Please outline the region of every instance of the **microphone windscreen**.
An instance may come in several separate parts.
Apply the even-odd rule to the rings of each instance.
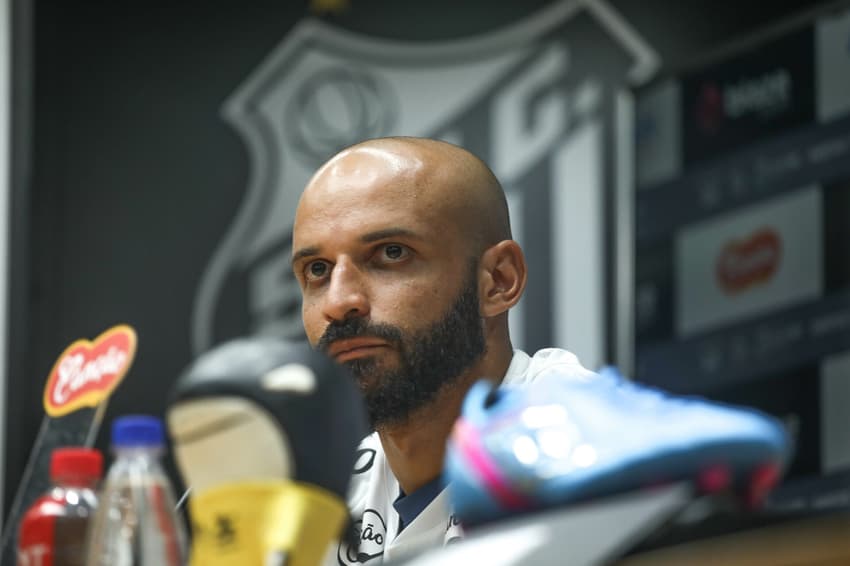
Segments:
[[[178,463],[185,481],[194,491],[230,482],[257,479],[287,479],[319,486],[345,499],[357,445],[368,432],[362,398],[352,375],[345,368],[303,342],[294,342],[268,337],[250,337],[229,341],[201,355],[181,374],[172,391],[168,413],[169,426]]]

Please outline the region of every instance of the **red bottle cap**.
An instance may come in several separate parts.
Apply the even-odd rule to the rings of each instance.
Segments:
[[[103,458],[101,453],[95,449],[79,447],[69,447],[54,450],[51,457],[50,470],[50,477],[54,480],[59,477],[75,476],[84,479],[90,479],[95,480],[101,477],[103,469]]]

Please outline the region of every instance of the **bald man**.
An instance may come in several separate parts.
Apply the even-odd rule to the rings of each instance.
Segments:
[[[349,504],[361,538],[357,549],[343,544],[331,562],[343,564],[377,562],[423,546],[442,544],[463,534],[451,515],[441,475],[447,439],[469,386],[481,377],[512,384],[530,382],[543,372],[554,369],[566,376],[592,376],[568,351],[547,348],[531,357],[512,347],[508,327],[508,311],[519,301],[526,284],[526,265],[521,247],[512,239],[505,196],[497,179],[482,161],[461,147],[434,140],[411,138],[387,138],[366,141],[341,151],[316,172],[301,197],[294,222],[292,267],[303,291],[303,323],[310,342],[353,370],[363,394],[374,433],[363,441],[353,477]]]

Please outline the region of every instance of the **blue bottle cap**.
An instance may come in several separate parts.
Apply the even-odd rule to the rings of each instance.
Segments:
[[[162,446],[164,442],[164,432],[161,420],[156,417],[144,415],[122,416],[112,422],[112,445],[118,447],[151,446]]]

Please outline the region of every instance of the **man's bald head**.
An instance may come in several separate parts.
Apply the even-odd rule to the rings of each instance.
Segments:
[[[389,137],[366,140],[342,150],[322,166],[311,179],[302,198],[309,198],[311,193],[339,189],[341,181],[350,180],[352,188],[371,182],[377,185],[385,180],[380,189],[388,191],[398,190],[400,197],[412,199],[412,206],[437,207],[461,226],[479,251],[500,241],[512,239],[507,203],[504,192],[498,180],[488,166],[474,154],[458,146],[443,141],[410,137]]]

